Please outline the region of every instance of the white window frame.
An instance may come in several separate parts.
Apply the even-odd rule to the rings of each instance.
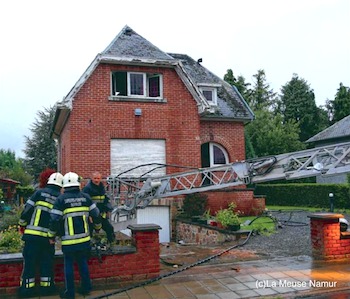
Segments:
[[[217,104],[217,88],[213,87],[200,87],[200,89],[203,95],[207,100],[210,105],[216,106]],[[208,100],[204,95],[204,91],[211,92],[212,94],[212,100]]]
[[[128,96],[135,97],[145,97],[146,95],[146,75],[145,73],[133,72],[127,72],[127,92]],[[132,90],[131,77],[133,75],[142,75],[143,87],[143,89],[142,94],[132,94],[131,91]]]
[[[159,89],[160,93],[158,97],[151,97],[154,98],[163,98],[163,79],[161,74],[146,74],[146,82],[147,94],[149,97],[149,90],[150,88],[149,83],[149,79],[152,78],[158,77],[159,79]]]
[[[163,99],[163,78],[162,74],[154,73],[132,72],[122,71],[119,73],[125,73],[126,75],[126,95],[121,95],[118,93],[112,94],[113,92],[114,81],[113,80],[113,73],[115,72],[111,72],[111,95],[112,93],[111,99],[124,98],[142,99],[151,100],[159,100]],[[135,75],[142,75],[142,82],[143,86],[142,90],[142,94],[131,94],[132,88],[131,76],[134,74]],[[150,91],[149,80],[151,78],[155,78],[155,77],[159,78],[159,96],[153,97],[149,96]]]
[[[210,165],[211,167],[216,166],[224,165],[229,163],[228,153],[227,153],[226,149],[219,144],[218,143],[214,143],[210,142],[209,145],[209,151]],[[215,164],[214,161],[214,146],[215,146],[220,149],[223,153],[225,157],[225,163],[223,164]]]

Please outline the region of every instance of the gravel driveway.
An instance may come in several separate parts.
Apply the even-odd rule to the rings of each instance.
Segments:
[[[308,216],[312,213],[299,210],[294,211],[271,211],[270,215],[277,218],[280,224],[277,232],[268,236],[262,235],[252,235],[245,245],[240,249],[254,250],[259,256],[268,258],[288,256],[297,256],[304,255],[311,256],[312,254],[310,232],[310,219]],[[342,213],[349,222],[349,215],[344,215],[340,210],[339,213]]]

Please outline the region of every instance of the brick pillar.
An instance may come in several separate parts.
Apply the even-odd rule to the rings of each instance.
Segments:
[[[344,218],[344,216],[340,214],[332,213],[315,213],[309,216],[310,220],[311,235],[312,251],[313,257],[317,259],[332,259],[339,258],[343,257],[341,252],[340,227],[339,218]]]
[[[132,224],[127,227],[132,231],[132,237],[134,245],[137,249],[136,256],[137,254],[135,265],[132,265],[131,268],[135,267],[134,271],[142,273],[142,274],[147,273],[147,278],[153,278],[159,276],[160,270],[160,257],[159,232],[160,226],[155,224]]]

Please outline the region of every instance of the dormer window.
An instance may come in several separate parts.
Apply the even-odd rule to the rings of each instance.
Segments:
[[[112,96],[124,97],[149,98],[163,98],[162,74],[155,74],[136,72],[127,72],[117,71],[112,73]]]
[[[217,105],[217,88],[215,87],[207,87],[201,86],[200,89],[202,93],[207,100],[209,104],[214,106]]]

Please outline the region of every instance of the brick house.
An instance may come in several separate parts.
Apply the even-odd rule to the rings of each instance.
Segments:
[[[58,169],[63,173],[73,171],[84,177],[89,177],[93,170],[98,170],[105,176],[117,174],[141,164],[157,163],[196,167],[208,167],[245,159],[244,125],[253,120],[254,114],[236,89],[201,65],[201,60],[195,60],[184,54],[165,53],[126,25],[103,52],[98,54],[67,95],[57,106],[52,133],[53,138],[58,141]],[[157,174],[171,173],[180,170],[172,167],[157,170]],[[140,175],[136,171],[131,175]]]

